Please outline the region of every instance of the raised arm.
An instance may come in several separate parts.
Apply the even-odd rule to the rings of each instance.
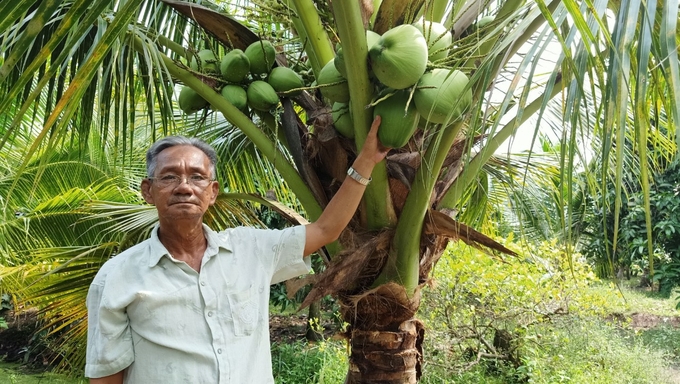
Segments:
[[[354,215],[364,193],[366,186],[347,176],[338,191],[329,203],[317,221],[307,225],[306,230],[306,240],[304,252],[304,256],[311,254],[323,246],[335,241]],[[383,160],[389,149],[382,146],[377,138],[377,134],[381,119],[378,115],[373,122],[363,148],[353,163],[352,168],[361,176],[368,179],[377,163]]]

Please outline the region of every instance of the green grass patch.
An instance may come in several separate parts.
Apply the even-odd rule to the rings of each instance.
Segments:
[[[272,344],[272,363],[275,381],[278,384],[335,384],[343,382],[348,369],[347,355],[345,343],[337,341],[324,341],[317,343],[309,343],[300,341],[289,344],[282,343]]]
[[[664,350],[655,348],[648,344],[634,331],[619,328],[598,318],[565,317],[531,328],[527,334],[527,339],[521,350],[523,357],[523,365],[518,369],[529,377],[531,383],[584,383],[593,384],[638,383],[643,384],[670,383],[671,378],[668,373],[667,364],[668,356]],[[680,336],[680,332],[675,330],[676,337]]]
[[[47,383],[54,384],[84,384],[88,382],[85,378],[73,378],[63,375],[56,374],[48,372],[39,372],[28,370],[17,364],[0,361],[0,383],[7,384],[43,384]]]
[[[674,327],[665,326],[654,328],[637,332],[641,341],[649,348],[665,352],[669,359],[675,362],[675,364],[680,365],[680,330]]]
[[[648,288],[639,288],[639,279],[632,279],[630,280],[622,280],[617,283],[610,281],[603,281],[595,282],[588,287],[588,292],[594,296],[602,297],[603,303],[603,309],[611,313],[615,313],[630,314],[636,312],[642,312],[662,316],[680,316],[680,312],[675,307],[677,302],[674,298],[678,295],[673,293],[669,299],[658,292],[652,291]]]

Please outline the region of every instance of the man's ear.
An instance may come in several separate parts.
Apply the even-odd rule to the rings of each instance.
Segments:
[[[143,197],[146,202],[152,205],[154,205],[154,201],[153,197],[151,193],[151,182],[147,179],[143,179],[141,183],[141,192]]]
[[[220,187],[219,182],[217,181],[213,181],[215,182],[211,183],[211,187],[212,197],[210,203],[211,207],[216,201],[216,199],[219,193]]]

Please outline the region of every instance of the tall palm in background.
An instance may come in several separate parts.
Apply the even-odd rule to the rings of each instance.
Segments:
[[[680,115],[680,70],[677,52],[678,1],[655,3],[636,1],[482,1],[408,0],[315,2],[307,0],[189,4],[172,0],[123,1],[31,0],[0,4],[0,31],[4,31],[0,72],[0,110],[4,116],[0,149],[12,148],[16,140],[27,137],[3,201],[5,213],[19,206],[21,192],[20,176],[35,169],[34,185],[50,182],[45,178],[49,156],[65,146],[81,154],[109,145],[106,156],[93,158],[96,165],[104,158],[132,162],[138,149],[157,137],[179,131],[173,105],[176,83],[186,84],[207,100],[226,119],[212,112],[194,122],[222,153],[232,156],[243,170],[261,173],[259,191],[275,189],[279,200],[289,191],[309,219],[316,219],[365,139],[372,116],[370,105],[374,96],[366,62],[366,27],[381,34],[394,26],[423,18],[444,23],[454,37],[448,56],[429,65],[463,70],[469,75],[474,104],[463,120],[446,127],[437,126],[418,132],[405,148],[396,149],[374,171],[360,211],[338,243],[327,247],[333,261],[325,274],[315,276],[307,303],[329,293],[339,296],[345,318],[351,325],[352,352],[348,382],[415,382],[419,375],[423,329],[414,316],[419,304],[419,291],[450,238],[512,253],[454,218],[474,217],[483,201],[489,172],[498,169],[494,152],[531,116],[536,116],[535,138],[551,99],[561,100],[562,140],[555,182],[559,187],[558,201],[570,201],[581,138],[600,137],[601,169],[614,169],[613,175],[603,173],[620,191],[624,164],[623,145],[627,132],[633,132],[635,153],[639,153],[641,187],[648,192],[647,157],[648,132],[661,131],[672,137]],[[260,38],[271,40],[281,49],[277,62],[316,77],[322,66],[334,58],[334,42],[342,43],[347,72],[355,140],[335,136],[325,100],[312,90],[284,103],[274,114],[246,115],[214,91],[216,83],[189,70],[187,64],[198,49],[244,48]],[[569,204],[556,204],[562,228],[571,228]],[[475,22],[490,14],[495,20],[483,28],[475,28]],[[559,52],[550,64],[539,59],[556,47]],[[230,191],[238,177],[221,174]]]

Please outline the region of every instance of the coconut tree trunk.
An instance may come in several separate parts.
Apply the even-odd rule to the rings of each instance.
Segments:
[[[410,384],[418,382],[422,373],[424,327],[421,321],[413,317],[418,308],[420,300],[419,292],[409,298],[403,286],[393,283],[388,283],[358,295],[341,298],[343,318],[351,322],[349,367],[346,383]]]
[[[349,370],[345,383],[350,384],[377,383],[390,384],[406,384],[417,383],[422,373],[422,343],[424,336],[424,328],[422,322],[416,319],[409,319],[399,325],[396,331],[356,330],[351,331],[351,353],[349,363]]]

